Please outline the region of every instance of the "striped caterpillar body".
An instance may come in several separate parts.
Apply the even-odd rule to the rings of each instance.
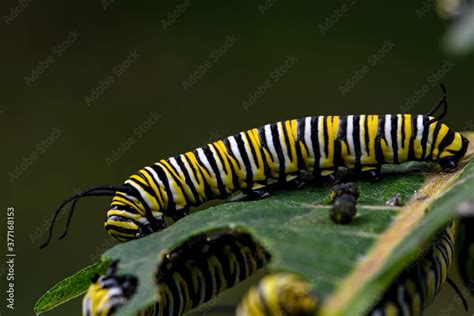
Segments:
[[[250,276],[267,263],[270,258],[266,250],[254,242],[249,235],[232,232],[222,233],[196,242],[190,247],[185,247],[171,253],[159,267],[156,278],[158,291],[158,300],[156,304],[140,312],[137,316],[169,316],[180,315],[208,301],[227,289]],[[116,275],[116,262],[106,274],[96,279],[87,292],[83,300],[83,316],[102,316],[111,315],[128,301],[136,289],[137,281],[134,277]]]
[[[318,306],[316,295],[312,295],[310,291],[310,284],[291,273],[274,273],[266,276],[259,282],[257,286],[251,288],[244,297],[242,303],[237,307],[236,316],[284,316],[288,315],[301,316],[312,316],[316,315]]]
[[[414,316],[421,315],[424,309],[429,305],[448,277],[448,270],[452,261],[454,253],[453,245],[455,234],[455,225],[451,224],[440,233],[419,262],[415,261],[413,266],[406,268],[385,292],[380,300],[367,315],[376,316],[402,315],[407,316]],[[310,284],[305,282],[293,275],[284,273],[277,273],[266,276],[253,288],[248,291],[241,302],[237,310],[237,315],[242,316],[246,315],[259,316],[317,315],[317,296],[310,291]]]
[[[413,160],[438,162],[444,170],[454,169],[467,150],[468,140],[442,123],[440,119],[447,113],[446,94],[427,115],[413,115],[409,114],[383,115],[318,116],[284,121],[249,130],[175,157],[159,161],[142,169],[128,178],[122,186],[98,186],[68,198],[57,209],[51,225],[49,239],[42,247],[46,246],[50,240],[54,224],[60,211],[67,203],[72,202],[66,229],[61,238],[65,236],[72,216],[75,204],[79,198],[86,196],[109,195],[114,197],[107,213],[105,227],[109,234],[121,241],[125,241],[141,237],[165,228],[165,217],[176,220],[188,214],[190,206],[197,206],[209,200],[227,197],[234,192],[241,191],[249,196],[257,197],[264,195],[259,190],[275,180],[285,182],[297,178],[300,171],[310,171],[316,176],[333,176],[339,166],[365,173],[377,179],[381,164],[396,164]],[[430,115],[444,105],[444,114],[434,118]]]
[[[474,295],[474,201],[460,203],[455,210],[459,217],[457,235],[456,251],[457,257],[457,264],[459,273],[464,284],[471,294]]]

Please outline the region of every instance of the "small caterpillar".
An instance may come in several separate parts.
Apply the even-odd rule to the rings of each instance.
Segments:
[[[440,233],[421,260],[412,266],[405,269],[385,292],[380,301],[366,314],[373,316],[396,315],[408,315],[412,316],[421,315],[424,309],[429,305],[444,283],[448,278],[448,270],[453,259],[454,251],[455,226],[453,222]],[[248,291],[242,300],[237,310],[237,316],[249,315],[260,316],[317,315],[318,301],[316,295],[310,291],[310,284],[291,274],[278,273],[265,276],[255,287]],[[459,290],[455,287],[459,295]]]
[[[159,267],[156,277],[158,292],[158,302],[142,311],[136,316],[173,316],[181,315],[187,311],[208,301],[227,289],[250,276],[269,261],[270,257],[266,250],[252,240],[249,234],[231,232],[229,233],[221,233],[211,237],[198,239],[191,247],[185,245],[169,254]],[[113,314],[131,298],[137,286],[137,278],[129,276],[116,276],[117,262],[111,265],[107,274],[94,279],[83,300],[83,316],[105,316]]]
[[[318,302],[316,295],[311,294],[310,288],[310,284],[291,273],[274,273],[266,276],[254,287],[249,290],[236,310],[236,316],[285,316],[289,315],[302,316],[313,316],[317,314]]]
[[[368,174],[377,179],[382,164],[395,164],[413,160],[424,161],[437,161],[445,171],[454,169],[467,150],[468,140],[459,133],[452,130],[440,121],[447,112],[447,94],[443,85],[444,95],[426,115],[399,114],[387,115],[316,116],[284,121],[248,130],[181,155],[157,162],[140,170],[128,178],[122,186],[97,186],[70,197],[61,203],[55,212],[50,228],[48,240],[41,247],[45,247],[51,239],[54,225],[62,208],[71,202],[66,228],[60,239],[66,235],[78,198],[90,196],[114,196],[104,225],[109,234],[121,241],[135,239],[163,229],[165,225],[165,217],[177,220],[188,214],[190,207],[199,205],[209,200],[227,197],[238,190],[253,198],[263,197],[266,193],[260,189],[275,180],[283,183],[297,178],[300,171],[307,170],[316,176],[333,177],[339,166]],[[443,113],[437,117],[430,116],[443,106]]]

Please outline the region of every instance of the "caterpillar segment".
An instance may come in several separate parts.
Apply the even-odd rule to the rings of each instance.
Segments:
[[[167,256],[157,270],[156,277],[157,291],[157,302],[141,311],[135,316],[178,316],[214,298],[227,289],[252,275],[269,261],[270,256],[266,250],[254,242],[250,236],[246,234],[231,232],[227,232],[208,237],[204,235],[199,236],[173,251]],[[83,299],[83,316],[106,316],[111,315],[125,305],[136,291],[138,280],[132,276],[118,276],[116,264],[106,274],[94,280]]]

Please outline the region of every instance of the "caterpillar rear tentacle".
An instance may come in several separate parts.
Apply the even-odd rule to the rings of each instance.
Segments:
[[[396,164],[414,160],[438,162],[445,171],[454,169],[467,150],[468,140],[439,121],[446,113],[447,105],[446,94],[443,86],[444,95],[428,114],[432,116],[442,105],[445,111],[438,117],[411,114],[377,115],[319,116],[284,121],[249,130],[212,143],[192,151],[147,166],[128,178],[123,185],[115,191],[105,191],[103,195],[115,194],[108,212],[105,227],[109,234],[121,241],[139,238],[165,227],[165,217],[177,220],[187,214],[190,207],[200,205],[208,200],[225,198],[239,190],[252,197],[260,197],[264,195],[261,191],[271,180],[283,183],[290,177],[304,170],[311,172],[317,177],[325,177],[334,182],[339,181],[336,172],[339,166],[366,174],[375,179],[379,177],[381,164]]]

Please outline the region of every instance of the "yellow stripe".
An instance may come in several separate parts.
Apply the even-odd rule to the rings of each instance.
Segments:
[[[138,230],[139,227],[134,223],[132,222],[124,222],[111,220],[107,220],[104,224],[104,226],[107,225],[111,225],[117,227],[129,229],[136,230]]]
[[[442,140],[446,135],[449,131],[449,129],[445,124],[441,124],[437,137],[435,141],[435,146],[433,152],[433,156],[434,158],[438,157],[439,153],[439,146]]]
[[[213,143],[212,145],[215,150],[219,153],[219,156],[217,157],[221,163],[223,167],[225,172],[222,172],[223,182],[223,183],[226,188],[227,192],[232,192],[235,188],[234,189],[233,177],[231,167],[229,161],[230,158],[222,147],[226,148],[223,142],[219,140],[219,141]]]
[[[142,204],[138,201],[136,201],[136,204],[118,195],[122,195],[121,191],[120,193],[119,191],[113,198],[112,204],[114,204],[116,202],[123,203],[123,204],[131,207],[136,210],[136,211],[142,215],[145,215],[145,211]]]
[[[168,204],[168,198],[167,194],[163,188],[162,189],[161,185],[157,185],[152,177],[147,170],[143,169],[139,171],[147,180],[155,194],[156,199],[159,204],[162,205],[163,209],[165,209]]]

